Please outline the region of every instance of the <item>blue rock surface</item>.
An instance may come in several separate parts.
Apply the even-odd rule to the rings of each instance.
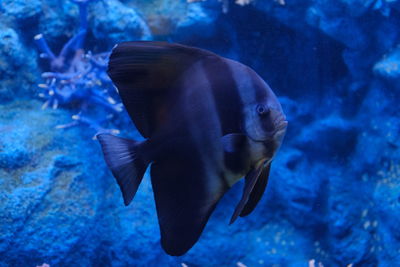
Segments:
[[[119,189],[105,163],[98,143],[92,139],[96,131],[86,126],[57,129],[59,125],[67,124],[76,113],[74,107],[41,110],[42,102],[38,96],[43,90],[36,85],[42,82],[41,74],[50,68],[39,57],[32,37],[41,32],[56,52],[76,33],[79,14],[76,4],[68,0],[37,0],[33,1],[0,1],[0,266],[35,266],[45,263],[54,266],[308,266],[311,258],[327,266],[400,266],[400,107],[399,102],[400,52],[400,0],[284,0],[235,1],[201,1],[194,3],[166,0],[132,0],[90,1],[88,8],[88,31],[85,48],[96,53],[107,51],[118,41],[148,39],[180,42],[205,48],[250,65],[267,81],[278,95],[289,121],[289,128],[282,147],[272,165],[270,180],[264,196],[253,213],[228,227],[229,219],[241,195],[243,182],[238,183],[221,200],[198,243],[183,257],[169,257],[159,246],[160,237],[152,191],[148,174],[144,178],[137,195],[130,206],[124,207]],[[141,139],[124,111],[108,121],[109,128],[119,129],[124,137]],[[104,119],[105,114],[94,109],[92,115]]]

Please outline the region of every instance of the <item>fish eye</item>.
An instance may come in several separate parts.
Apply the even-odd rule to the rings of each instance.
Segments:
[[[267,114],[269,110],[264,105],[260,104],[259,103],[256,107],[256,109],[257,113],[261,116]]]

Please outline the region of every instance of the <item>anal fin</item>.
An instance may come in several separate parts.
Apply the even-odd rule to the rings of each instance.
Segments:
[[[217,174],[213,177],[206,175],[203,167],[200,161],[194,155],[193,157],[174,154],[171,158],[161,160],[152,164],[151,169],[151,177],[161,235],[161,243],[163,248],[169,255],[178,256],[182,255],[188,251],[198,240],[210,216],[223,194],[229,189],[224,179]]]

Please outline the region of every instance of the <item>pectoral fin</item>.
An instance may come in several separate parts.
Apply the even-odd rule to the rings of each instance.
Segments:
[[[243,175],[243,170],[246,170],[250,165],[250,157],[249,153],[250,151],[248,138],[245,134],[239,133],[233,133],[222,136],[222,143],[224,150],[224,160],[225,165],[230,171],[234,173]],[[231,187],[236,181],[232,181],[230,184]]]
[[[231,133],[233,134],[228,134],[223,136],[222,138],[223,148],[224,146],[224,151],[230,153],[236,153],[242,151],[245,146],[246,146],[247,142],[247,136],[243,134],[239,133]]]

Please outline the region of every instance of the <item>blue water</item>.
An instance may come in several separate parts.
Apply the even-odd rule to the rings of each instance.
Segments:
[[[160,266],[336,266],[400,266],[400,103],[400,0],[287,0],[221,1],[211,0],[189,3],[183,0],[98,0],[73,2],[69,0],[0,0],[0,266]],[[288,132],[273,164],[267,190],[253,213],[229,226],[228,222],[241,195],[243,183],[236,184],[218,205],[197,244],[183,257],[170,257],[161,248],[159,230],[149,176],[146,175],[132,204],[125,208],[118,186],[104,162],[99,144],[93,138],[97,131],[107,131],[137,140],[141,138],[120,103],[119,97],[105,72],[108,54],[116,43],[130,40],[156,40],[174,42],[200,47],[251,66],[266,80],[277,95],[289,120]]]

